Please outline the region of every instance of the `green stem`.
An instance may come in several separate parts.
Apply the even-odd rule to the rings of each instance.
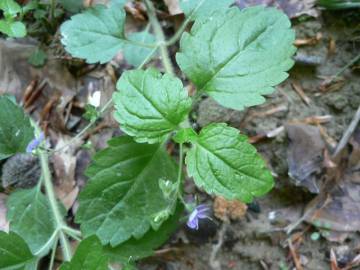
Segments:
[[[56,4],[56,0],[51,0],[51,8],[50,6],[51,10],[50,14],[51,16],[51,22],[49,23],[53,24],[54,23],[55,15]]]
[[[77,140],[81,138],[89,129],[93,127],[93,126],[96,122],[97,119],[101,117],[104,113],[112,104],[112,99],[111,97],[99,112],[98,118],[94,121],[92,121],[86,126],[74,137],[65,145],[55,150],[51,150],[51,152],[59,152],[65,149],[71,145]]]
[[[145,4],[147,9],[150,22],[152,24],[155,34],[157,41],[159,45],[161,55],[161,59],[163,63],[164,67],[167,73],[174,74],[174,70],[172,65],[167,47],[165,40],[165,36],[161,26],[157,18],[155,8],[153,4],[150,0],[145,0]]]
[[[62,229],[67,235],[80,242],[81,240],[82,235],[81,231],[77,230],[67,226],[63,227]]]
[[[126,39],[125,42],[130,44],[131,45],[142,47],[147,48],[154,48],[158,45],[156,44],[148,44],[132,40]]]
[[[178,186],[178,191],[181,184],[182,173],[183,165],[183,143],[180,143],[179,146],[179,167],[177,180]]]
[[[65,233],[71,233],[73,235],[80,236],[82,235],[81,231],[77,230],[67,226],[65,226],[61,228]]]
[[[107,102],[102,108],[99,112],[98,117],[95,119],[96,120],[91,122],[87,125],[74,137],[65,145],[55,150],[50,150],[51,153],[59,152],[65,149],[71,145],[77,140],[81,138],[87,131],[93,127],[96,122],[108,109],[112,104],[112,98],[110,98]],[[137,68],[138,69],[142,69],[146,63],[150,60],[153,54],[157,51],[158,47],[154,47],[153,49],[144,60]]]
[[[142,69],[146,63],[150,60],[153,55],[158,49],[158,47],[155,47],[148,55],[144,60],[137,68],[138,69]]]
[[[60,241],[62,248],[64,259],[66,261],[70,261],[72,257],[72,253],[71,246],[67,237],[64,232],[60,231],[59,234]]]
[[[177,180],[177,195],[180,200],[184,205],[185,207],[186,203],[182,196],[181,183],[182,185],[182,174],[184,158],[183,155],[183,145],[181,142],[179,145],[179,166]]]
[[[203,1],[199,1],[199,2],[197,5],[191,12],[187,18],[183,23],[178,30],[174,35],[174,36],[167,41],[166,42],[166,46],[170,46],[176,43],[180,38],[182,34],[185,30],[188,25],[193,19],[194,16],[197,11],[202,5],[205,1],[206,0],[201,0]]]
[[[44,151],[39,151],[40,162],[43,176],[43,181],[48,199],[49,199],[50,207],[54,216],[55,221],[59,230],[59,236],[62,247],[64,258],[66,261],[70,261],[72,256],[71,247],[69,242],[61,228],[66,226],[61,214],[57,200],[55,194],[52,182],[52,179],[49,167],[48,154]]]
[[[55,260],[56,248],[58,244],[58,238],[54,243],[51,254],[49,268],[47,269],[52,270],[53,268],[54,262]]]

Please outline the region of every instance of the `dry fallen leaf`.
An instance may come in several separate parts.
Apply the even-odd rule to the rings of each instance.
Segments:
[[[335,231],[339,235],[329,234],[328,239],[340,241],[344,239],[340,233],[355,232],[360,230],[360,142],[356,140],[356,136],[359,132],[355,132],[351,141],[352,148],[343,152],[341,157],[337,160],[338,164],[335,168],[329,168],[327,171],[328,180],[324,188],[323,192],[318,195],[314,200],[310,202],[305,212],[306,219],[308,222],[321,229],[325,229],[331,232]]]
[[[321,172],[323,165],[323,154],[325,147],[325,145],[318,127],[302,124],[288,124],[285,126],[289,140],[289,144],[287,157],[289,170],[288,174],[297,186],[303,186],[313,193],[319,193],[319,186],[316,175]]]
[[[278,8],[284,11],[290,18],[294,18],[298,17],[302,15],[307,15],[317,17],[319,14],[318,10],[315,8],[316,0],[236,0],[236,4],[241,8],[244,8],[249,6],[260,5],[273,6]]]
[[[64,205],[68,211],[73,205],[75,201],[79,191],[79,189],[76,184],[75,178],[76,158],[75,153],[78,147],[78,142],[73,143],[68,147],[64,148],[64,146],[69,144],[71,138],[67,136],[59,136],[55,151],[58,149],[62,149],[63,150],[54,153],[52,157],[52,162],[54,166],[55,180],[55,191],[59,199]]]
[[[164,0],[165,3],[168,8],[170,15],[173,15],[182,14],[183,12],[180,7],[179,2],[178,0]]]

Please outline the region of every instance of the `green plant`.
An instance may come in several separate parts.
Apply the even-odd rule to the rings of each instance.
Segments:
[[[55,248],[60,240],[65,262],[60,269],[108,269],[109,262],[128,263],[150,255],[155,248],[162,244],[176,227],[184,207],[191,213],[188,224],[191,228],[198,229],[198,219],[206,218],[206,207],[186,202],[183,195],[183,178],[184,156],[188,175],[193,178],[196,185],[208,193],[249,203],[256,197],[266,194],[273,186],[273,178],[265,163],[255,149],[239,131],[223,123],[213,123],[197,132],[189,125],[188,116],[201,95],[207,95],[226,107],[239,110],[263,103],[265,95],[274,91],[274,87],[288,77],[287,71],[293,66],[292,56],[295,52],[293,31],[288,18],[278,10],[259,6],[242,10],[228,7],[233,1],[180,1],[187,17],[182,27],[172,38],[166,40],[151,0],[144,0],[154,36],[148,31],[127,35],[124,29],[125,20],[124,1],[113,1],[109,7],[98,5],[74,16],[61,26],[62,42],[72,56],[85,59],[89,63],[105,63],[111,60],[119,50],[124,50],[128,61],[138,68],[122,73],[117,85],[118,90],[101,110],[91,107],[87,116],[91,122],[76,138],[94,125],[97,119],[114,103],[115,118],[126,135],[108,140],[108,147],[96,154],[86,173],[90,179],[79,198],[80,205],[75,220],[81,227],[81,233],[65,224],[63,208],[54,196],[47,156],[53,152],[47,149],[38,126],[33,123],[36,139],[31,142],[33,132],[28,117],[23,114],[20,108],[6,97],[1,97],[0,102],[10,107],[7,112],[16,111],[22,121],[9,123],[0,105],[0,136],[4,136],[1,142],[14,138],[9,147],[5,144],[0,144],[0,154],[3,159],[26,149],[40,157],[43,177],[36,188],[14,192],[8,202],[11,234],[0,234],[5,240],[0,242],[0,247],[9,253],[0,253],[0,269],[30,269],[43,256],[51,251],[51,269]],[[180,79],[175,76],[173,65],[169,57],[168,47],[180,39],[180,49],[175,58],[181,70],[196,87],[197,91],[194,96],[189,96]],[[165,69],[164,73],[154,68],[142,69],[158,50]],[[165,146],[171,140],[178,144],[179,160],[178,165],[167,152]],[[81,242],[74,256],[69,245],[68,236]],[[20,248],[22,257],[10,258],[8,254],[18,252]],[[190,32],[183,32],[191,21],[195,21]],[[20,242],[15,246],[4,244],[10,241]],[[13,137],[19,129],[21,136]],[[45,187],[45,195],[41,191],[41,186]]]
[[[0,1],[0,10],[2,10],[4,18],[0,20],[0,32],[1,32],[11,37],[24,37],[26,34],[26,29],[25,25],[17,18],[23,13],[22,9],[19,4],[13,0],[4,0]]]

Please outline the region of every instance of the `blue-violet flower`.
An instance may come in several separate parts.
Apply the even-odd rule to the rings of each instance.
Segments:
[[[208,215],[210,210],[209,206],[202,204],[201,204],[196,207],[195,208],[190,215],[187,222],[187,225],[189,228],[198,230],[199,226],[199,219],[211,218]]]
[[[39,135],[39,137],[35,138],[27,145],[26,152],[28,153],[32,153],[33,151],[34,150],[42,143],[45,138],[45,136],[43,132],[42,131]]]

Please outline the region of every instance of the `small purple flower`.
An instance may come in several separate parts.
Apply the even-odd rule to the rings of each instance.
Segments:
[[[28,153],[32,153],[33,151],[34,150],[40,145],[45,138],[45,136],[43,132],[40,133],[38,138],[34,138],[28,145],[26,149],[27,154]]]
[[[210,210],[209,206],[202,204],[201,204],[196,207],[195,208],[190,215],[187,222],[187,225],[189,228],[198,230],[199,226],[199,219],[211,218],[208,215]]]

